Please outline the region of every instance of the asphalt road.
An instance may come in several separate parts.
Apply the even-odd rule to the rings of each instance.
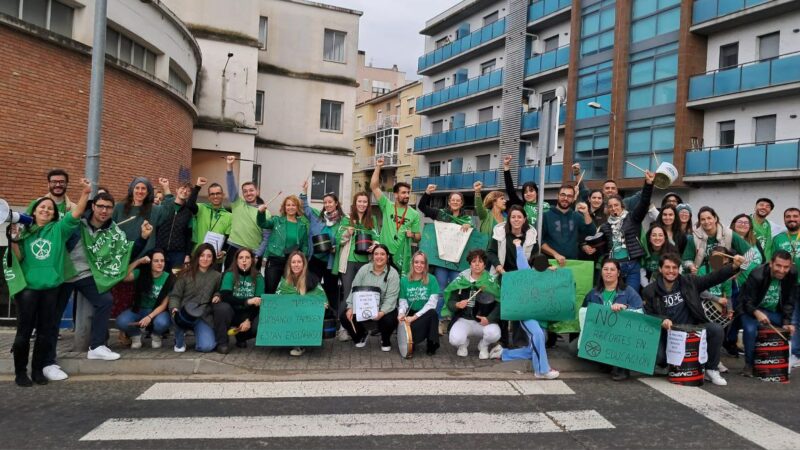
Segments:
[[[22,389],[7,381],[0,383],[1,448],[388,448],[749,448],[800,448],[800,414],[800,389],[797,384],[780,385],[729,375],[729,387],[705,386],[701,388],[672,387],[664,378],[647,377],[616,383],[603,376],[548,382],[521,377],[518,383],[502,381],[450,382],[418,380],[358,381],[363,375],[354,372],[352,380],[297,384],[245,383],[216,382],[195,386],[193,381],[169,384],[151,380],[131,381],[73,379],[59,383]],[[402,395],[380,395],[391,391]]]

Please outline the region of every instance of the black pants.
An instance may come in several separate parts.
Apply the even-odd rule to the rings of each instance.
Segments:
[[[724,329],[717,323],[710,322],[701,325],[706,329],[707,349],[708,359],[705,365],[706,370],[718,370],[720,359],[720,353],[724,335]],[[667,332],[662,329],[661,337],[657,355],[656,364],[661,367],[666,367],[666,354]]]
[[[273,294],[275,293],[286,266],[286,258],[282,258],[270,256],[267,263],[265,282],[266,282],[265,289],[265,294]]]
[[[339,283],[339,276],[327,268],[327,261],[317,258],[312,256],[309,260],[309,270],[313,273],[320,279],[327,298],[330,310],[338,312],[339,303],[341,298]]]
[[[212,304],[213,313],[215,337],[217,345],[227,345],[229,341],[227,333],[229,328],[233,327],[237,327],[243,322],[250,317],[251,310],[235,310],[229,303],[223,302]],[[257,336],[258,319],[257,314],[251,322],[251,328],[246,332],[241,332],[236,334],[236,342],[244,342]]]
[[[439,323],[438,316],[435,309],[431,309],[422,315],[417,317],[411,324],[412,337],[414,344],[418,344],[424,341],[437,344],[439,343],[439,334],[438,329]]]
[[[398,323],[398,309],[394,310],[384,315],[381,319],[377,320],[377,324],[381,334],[381,346],[390,346],[390,341],[392,333],[396,330]],[[356,343],[364,339],[368,333],[363,322],[356,321],[354,316],[352,324],[347,318],[347,309],[340,315],[340,321],[342,326]],[[374,319],[372,322],[376,322]],[[438,328],[437,333],[438,336]]]
[[[51,351],[51,347],[57,338],[52,335],[55,329],[55,323],[58,319],[57,312],[57,307],[59,287],[43,290],[24,289],[15,296],[18,318],[18,325],[12,349],[16,374],[26,373],[27,369],[30,347],[30,338],[35,327],[38,333],[35,341],[31,367],[33,373],[41,372]]]
[[[60,321],[64,314],[70,298],[73,297],[74,291],[74,286],[69,283],[65,283],[60,286],[56,306],[56,314],[52,336],[52,341],[50,350],[45,359],[44,366],[56,364],[57,343],[60,330]],[[75,309],[77,306],[77,300],[74,304]],[[73,319],[75,316],[73,313]]]

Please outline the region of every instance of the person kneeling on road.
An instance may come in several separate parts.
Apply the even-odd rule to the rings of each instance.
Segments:
[[[185,340],[185,331],[191,328],[194,332],[196,341],[195,349],[200,352],[211,352],[216,347],[216,341],[214,337],[211,303],[218,300],[222,297],[216,291],[221,279],[221,274],[212,269],[216,256],[214,248],[211,244],[204,243],[198,247],[193,256],[188,267],[182,271],[172,291],[169,295],[169,309],[176,327],[174,351],[180,353],[186,351]]]
[[[167,308],[169,301],[167,295],[172,289],[175,283],[175,275],[165,270],[166,262],[166,251],[159,249],[154,249],[148,255],[137,260],[130,266],[128,275],[124,281],[132,281],[136,279],[134,303],[132,308],[123,311],[116,319],[117,327],[131,337],[131,349],[138,349],[142,347],[142,331],[150,327],[152,331],[151,347],[155,349],[162,347],[162,335],[169,329],[171,322]]]

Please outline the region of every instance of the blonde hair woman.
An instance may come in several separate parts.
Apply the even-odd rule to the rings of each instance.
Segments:
[[[407,276],[403,276],[400,281],[399,306],[398,318],[399,322],[407,322],[411,328],[414,345],[425,340],[427,355],[433,355],[439,347],[438,318],[436,308],[439,298],[440,289],[436,278],[429,275],[428,257],[423,252],[419,251],[412,256],[411,272]]]
[[[275,293],[277,295],[311,295],[319,298],[322,304],[327,304],[325,293],[320,284],[318,278],[308,270],[308,263],[304,254],[299,251],[294,251],[289,254],[283,276],[280,280]],[[290,351],[290,356],[300,356],[304,354],[306,348],[296,347]]]

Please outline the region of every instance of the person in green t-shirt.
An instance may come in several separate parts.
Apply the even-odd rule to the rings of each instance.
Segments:
[[[321,304],[327,306],[327,300],[325,296],[325,292],[320,284],[319,278],[309,270],[308,262],[303,252],[296,250],[289,254],[284,273],[280,280],[275,295],[294,295],[311,296],[319,298]],[[305,352],[305,347],[295,347],[289,351],[290,356],[302,356]]]
[[[440,288],[436,279],[428,273],[428,258],[423,252],[417,251],[412,258],[411,271],[408,275],[401,278],[398,305],[398,321],[408,323],[411,329],[412,340],[415,345],[424,341],[426,342],[426,354],[433,356],[439,347],[438,318],[436,308],[439,301]]]
[[[698,212],[698,220],[700,225],[689,238],[682,257],[684,267],[696,275],[701,266],[709,264],[709,258],[718,246],[727,249],[731,249],[737,254],[745,256],[748,260],[742,268],[737,278],[742,284],[749,273],[756,266],[752,262],[755,258],[754,253],[748,254],[751,247],[741,236],[720,223],[717,213],[710,206],[702,206]]]
[[[406,274],[410,271],[411,251],[411,244],[421,241],[421,233],[419,212],[409,207],[409,202],[411,187],[407,182],[397,182],[392,189],[396,200],[392,203],[382,192],[380,180],[380,172],[385,160],[381,157],[377,159],[375,169],[371,177],[370,186],[373,194],[378,202],[382,217],[382,224],[380,234],[380,242],[388,248],[393,260],[393,264],[400,274]]]
[[[484,184],[478,180],[473,184],[474,198],[474,205],[476,213],[479,219],[479,231],[491,239],[493,230],[496,225],[506,220],[506,210],[507,202],[504,194],[500,191],[493,191],[488,194],[484,200],[481,195],[481,191]]]
[[[265,203],[259,206],[257,217],[257,223],[261,228],[271,230],[268,240],[266,255],[267,259],[266,278],[266,294],[274,293],[288,261],[287,255],[298,249],[305,254],[308,250],[309,232],[308,221],[301,215],[301,200],[292,194],[284,198],[280,208],[280,215],[268,217]]]
[[[260,190],[254,181],[247,181],[242,183],[240,196],[233,167],[237,157],[229,154],[226,158],[226,181],[231,203],[231,210],[232,214],[230,235],[228,241],[228,247],[224,267],[228,268],[234,266],[233,254],[240,248],[249,248],[254,250],[257,257],[256,266],[261,267],[261,261],[265,251],[269,232],[260,228],[257,222],[258,207],[265,203],[260,197]],[[271,216],[268,210],[266,212],[267,218]]]
[[[225,197],[223,187],[217,183],[211,183],[208,188],[207,192],[209,203],[197,203],[198,209],[192,224],[194,246],[193,251],[201,244],[205,242],[206,236],[209,232],[217,233],[227,239],[231,232],[232,216],[231,212],[223,207],[223,202]],[[195,188],[199,190],[207,181],[205,177],[200,177]],[[218,258],[225,259],[225,251],[219,251]]]
[[[229,335],[235,335],[237,348],[246,348],[248,339],[256,337],[257,331],[261,298],[265,291],[264,278],[259,274],[255,265],[256,257],[252,249],[242,248],[237,251],[234,256],[235,264],[226,271],[222,278],[220,289],[221,302],[212,303],[215,337],[217,345],[216,349],[219,353],[227,354],[229,350]]]
[[[131,336],[131,349],[138,349],[142,347],[142,329],[152,328],[152,337],[151,346],[155,349],[162,347],[162,335],[171,327],[171,319],[167,309],[169,300],[167,296],[174,286],[175,277],[170,271],[165,271],[166,255],[165,250],[155,249],[147,255],[134,261],[129,267],[129,272],[125,281],[135,281],[135,296],[132,308],[124,310],[116,319],[117,328]]]
[[[645,273],[646,285],[655,281],[656,276],[659,272],[659,265],[660,257],[665,254],[670,253],[678,254],[677,247],[669,242],[666,231],[663,225],[652,224],[645,235],[645,254],[642,258],[641,265]]]
[[[62,218],[76,205],[69,200],[66,194],[69,181],[69,175],[65,170],[57,168],[49,171],[47,175],[48,185],[48,192],[44,197],[49,198],[55,202],[60,217]],[[25,213],[31,216],[34,205],[41,197],[31,201]]]
[[[789,253],[796,268],[800,266],[800,209],[791,206],[784,211],[784,224],[787,230],[778,234],[773,238],[771,247],[767,257],[771,259],[775,252],[779,250],[785,251]],[[800,282],[800,277],[797,281]]]
[[[79,220],[86,208],[91,190],[91,182],[83,178],[81,198],[73,209],[61,221],[55,200],[48,197],[42,197],[34,203],[32,211],[34,222],[23,231],[18,223],[10,225],[10,252],[8,266],[19,264],[27,285],[14,295],[17,309],[17,330],[12,348],[15,370],[15,381],[18,386],[25,387],[31,386],[33,382],[46,385],[48,381],[43,372],[43,368],[55,339],[52,335],[57,329],[55,325],[60,318],[57,314],[57,305],[60,285],[65,281],[67,255],[66,240],[80,224]],[[32,363],[32,382],[27,373],[31,336],[35,326],[37,330]]]
[[[777,233],[776,226],[767,218],[774,208],[774,202],[768,198],[760,198],[756,201],[754,213],[750,217],[752,221],[753,231],[763,253],[765,255],[771,254],[771,250],[773,237]]]
[[[514,205],[520,205],[524,208],[529,224],[536,230],[539,213],[538,190],[538,184],[534,181],[525,181],[522,185],[522,197],[519,196],[516,189],[513,184],[513,179],[510,171],[510,167],[513,157],[509,155],[504,157],[503,162],[503,169],[504,181],[506,193],[509,197],[507,207],[509,208]],[[543,214],[550,210],[550,204],[545,201],[541,202]]]

